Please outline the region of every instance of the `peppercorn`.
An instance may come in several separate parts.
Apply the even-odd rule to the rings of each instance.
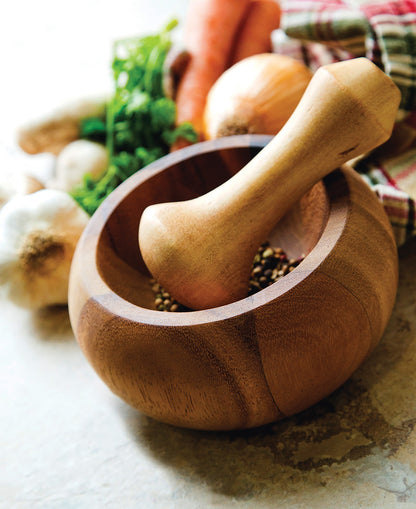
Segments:
[[[252,295],[269,286],[281,278],[293,271],[303,260],[303,256],[297,259],[293,258],[289,259],[281,247],[272,248],[267,241],[260,246],[254,258],[250,277],[248,295]],[[155,298],[155,308],[160,311],[180,312],[191,310],[179,303],[152,278],[150,281]]]

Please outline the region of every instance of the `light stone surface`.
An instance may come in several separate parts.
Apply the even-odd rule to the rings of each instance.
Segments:
[[[90,368],[73,337],[65,307],[31,314],[2,299],[0,303],[0,509],[88,509],[117,508],[170,509],[253,508],[306,509],[337,508],[416,509],[416,239],[400,251],[400,284],[395,309],[379,346],[348,382],[334,394],[303,414],[263,428],[236,433],[213,433],[184,430],[152,421],[126,405],[110,392]],[[18,0],[8,5],[0,32],[4,57],[1,89],[0,158],[2,165],[28,169],[40,175],[50,173],[53,161],[47,156],[28,157],[19,152],[13,141],[14,130],[22,121],[66,100],[110,88],[108,67],[113,39],[157,29],[175,14],[180,16],[187,2],[162,0],[74,1],[67,5],[47,0],[33,2]]]

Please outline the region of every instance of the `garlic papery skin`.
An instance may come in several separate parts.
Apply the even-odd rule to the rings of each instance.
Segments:
[[[17,172],[7,171],[2,171],[0,174],[0,208],[4,206],[10,199],[16,196],[30,194],[44,188],[43,184],[33,176]]]
[[[89,117],[104,117],[106,109],[106,104],[107,100],[106,96],[96,96],[98,97],[80,98],[72,101],[57,108],[53,108],[49,111],[38,117],[31,120],[19,128],[16,134],[18,146],[28,154],[36,154],[47,152],[56,155],[69,143],[80,138],[81,124],[82,120]]]
[[[292,58],[282,55],[266,53],[252,56],[242,60],[226,70],[214,84],[208,95],[204,115],[204,134],[206,139],[212,139],[224,136],[242,134],[267,134],[274,135],[282,128],[293,112],[301,98],[312,76],[312,72],[303,64]]]
[[[70,143],[61,151],[56,160],[55,175],[53,179],[48,183],[48,187],[65,191],[70,192],[83,183],[84,177],[88,174],[95,179],[100,177],[107,170],[109,161],[108,152],[106,148],[101,144],[85,140],[77,140]]]
[[[0,287],[6,297],[19,306],[30,309],[39,309],[48,305],[67,304],[68,282],[71,263],[76,244],[89,219],[89,217],[65,191],[45,189],[29,195],[12,198],[0,211]]]

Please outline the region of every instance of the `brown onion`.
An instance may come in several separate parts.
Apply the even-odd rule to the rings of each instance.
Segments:
[[[205,111],[204,121],[205,139],[211,139],[231,135],[252,133],[274,135],[282,128],[296,107],[312,76],[312,72],[303,64],[292,58],[278,54],[266,53],[252,56],[237,63],[224,72],[212,87],[208,95]]]

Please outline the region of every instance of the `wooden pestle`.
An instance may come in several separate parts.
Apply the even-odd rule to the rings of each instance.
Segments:
[[[390,137],[400,100],[400,92],[391,79],[366,58],[359,58],[325,66],[316,71],[296,110],[283,128],[261,152],[233,177],[212,191],[195,199],[181,202],[156,204],[146,208],[141,219],[139,229],[139,244],[143,258],[148,268],[157,281],[181,303],[193,309],[206,309],[233,302],[247,296],[250,271],[255,253],[278,221],[315,183],[345,162],[378,146]]]

